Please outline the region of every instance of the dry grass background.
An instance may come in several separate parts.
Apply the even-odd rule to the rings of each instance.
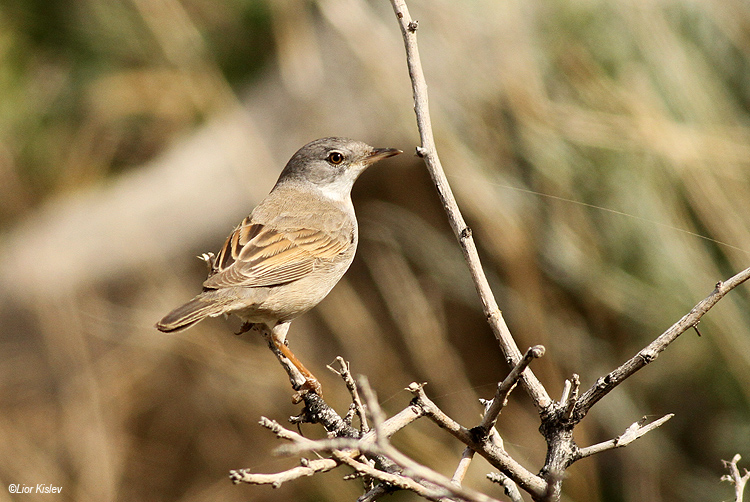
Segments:
[[[211,500],[355,500],[360,486],[335,472],[279,488],[231,486],[226,473],[236,467],[271,473],[296,463],[270,454],[277,441],[255,423],[262,414],[281,421],[296,412],[285,376],[260,339],[231,336],[234,321],[210,320],[177,337],[160,334],[151,326],[162,314],[197,291],[206,270],[193,256],[217,248],[235,223],[267,192],[286,159],[304,142],[324,135],[345,135],[411,152],[417,140],[400,33],[386,0],[120,0],[8,0],[0,6],[0,478],[0,501]],[[739,0],[413,1],[441,159],[474,234],[506,319],[522,348],[541,342],[549,351],[534,369],[553,395],[572,372],[580,373],[584,387],[629,357],[709,293],[715,282],[750,264],[750,4]],[[351,361],[354,372],[368,375],[387,411],[397,412],[410,400],[403,387],[413,380],[427,381],[430,397],[467,427],[479,422],[478,397],[488,397],[507,370],[484,320],[464,265],[422,164],[406,154],[364,174],[353,192],[361,223],[361,246],[351,271],[318,308],[292,324],[290,343],[321,379],[330,402],[345,409],[346,389],[323,368],[339,354]],[[677,414],[666,426],[629,447],[577,463],[563,489],[566,501],[701,501],[730,499],[730,485],[719,483],[721,460],[738,453],[750,460],[750,294],[745,286],[726,297],[701,323],[702,338],[688,333],[652,364],[595,407],[576,434],[580,445],[610,438],[643,415]],[[518,391],[498,423],[510,452],[534,471],[545,455],[532,406]],[[445,473],[451,473],[463,448],[433,426],[419,422],[395,437],[398,447]],[[62,496],[8,494],[9,483],[62,485]],[[501,497],[483,478],[489,467],[476,461],[467,483]]]

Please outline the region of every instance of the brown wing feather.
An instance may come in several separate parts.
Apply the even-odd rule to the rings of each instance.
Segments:
[[[344,236],[335,236],[323,231],[302,228],[288,229],[279,229],[251,222],[247,217],[243,222],[228,238],[214,263],[214,271],[203,284],[205,288],[214,289],[225,287],[257,287],[279,285],[297,280],[312,272],[320,264],[337,256],[351,246],[351,239]]]

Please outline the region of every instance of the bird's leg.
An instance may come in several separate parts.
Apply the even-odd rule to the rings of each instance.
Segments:
[[[315,393],[322,397],[322,388],[316,377],[306,368],[285,343],[286,335],[289,328],[289,322],[277,324],[271,331],[271,338],[277,350],[289,360],[292,364],[302,375],[305,379],[305,383],[300,388],[298,392],[293,398],[295,404],[300,401],[303,394],[310,391]]]

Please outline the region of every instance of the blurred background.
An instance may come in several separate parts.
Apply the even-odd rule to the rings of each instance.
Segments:
[[[350,501],[362,493],[360,481],[342,481],[343,469],[279,487],[232,486],[229,469],[275,472],[297,464],[297,459],[272,456],[278,440],[256,424],[262,414],[283,423],[297,411],[286,376],[258,335],[234,336],[237,320],[212,319],[171,337],[152,328],[161,315],[196,294],[207,271],[196,255],[218,249],[235,224],[268,192],[285,162],[302,144],[321,136],[344,135],[407,152],[364,173],[353,192],[361,227],[360,249],[351,270],[323,303],[291,325],[291,347],[321,380],[329,402],[345,413],[349,396],[337,376],[325,369],[339,354],[351,362],[353,372],[367,374],[387,412],[396,413],[411,399],[403,389],[412,381],[428,381],[428,395],[468,428],[479,423],[479,397],[489,398],[507,371],[424,166],[411,154],[418,141],[401,35],[387,0],[4,0],[0,13],[0,500],[125,501]],[[544,343],[548,354],[532,368],[555,397],[570,374],[580,373],[583,388],[633,355],[710,293],[715,283],[750,265],[750,4],[742,0],[492,0],[464,2],[413,0],[440,158],[477,242],[501,309],[521,349]],[[576,463],[563,487],[565,501],[707,501],[733,498],[720,461],[739,453],[750,463],[750,290],[746,284],[731,293],[702,320],[700,338],[692,331],[596,406],[575,433],[580,446],[616,437],[633,421],[674,412],[671,422],[632,445]],[[533,472],[542,467],[545,451],[533,405],[517,390],[497,424],[511,454]],[[452,474],[463,447],[425,419],[394,436],[398,447],[445,474]],[[502,499],[501,489],[485,480],[489,465],[479,459],[472,464],[466,484]],[[10,495],[9,483],[63,486],[62,495]],[[320,428],[307,425],[301,431],[316,438]],[[390,500],[415,500],[410,494],[395,494]]]

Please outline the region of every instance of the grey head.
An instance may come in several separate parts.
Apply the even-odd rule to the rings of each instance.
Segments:
[[[399,149],[391,148],[375,148],[360,141],[339,137],[327,137],[312,141],[301,148],[295,153],[286,165],[277,181],[276,186],[286,183],[302,183],[312,185],[335,198],[342,198],[348,196],[357,178],[367,167],[380,160],[402,153]]]

